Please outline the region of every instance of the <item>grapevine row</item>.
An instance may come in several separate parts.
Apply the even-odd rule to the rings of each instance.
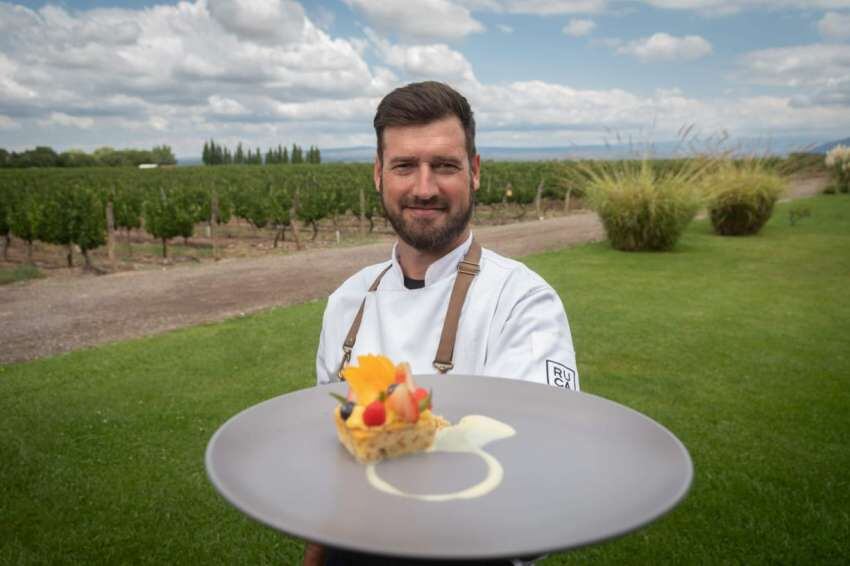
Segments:
[[[321,220],[350,212],[371,222],[382,213],[378,195],[374,189],[371,164],[305,165],[252,167],[222,166],[213,168],[193,167],[148,170],[95,168],[6,170],[0,172],[0,236],[8,240],[10,234],[28,243],[31,251],[33,241],[79,247],[88,262],[88,252],[106,243],[108,217],[107,208],[111,208],[113,226],[117,230],[143,229],[163,242],[163,253],[167,255],[167,241],[178,236],[191,237],[197,223],[227,223],[234,215],[259,228],[274,228],[280,237],[293,218],[316,229]],[[567,188],[558,183],[560,163],[497,163],[484,164],[477,200],[481,204],[517,203],[525,207],[540,198],[563,198]]]

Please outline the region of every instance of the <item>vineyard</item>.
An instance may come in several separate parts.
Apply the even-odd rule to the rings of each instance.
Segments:
[[[80,254],[85,268],[97,271],[115,271],[138,266],[262,254],[341,244],[357,244],[392,235],[392,229],[383,218],[381,205],[372,181],[372,164],[327,164],[305,163],[253,167],[234,165],[150,169],[112,168],[37,169],[0,170],[0,244],[5,265],[33,264],[46,269],[77,265]],[[549,161],[545,162],[483,162],[474,221],[475,225],[493,225],[561,215],[576,207],[583,192],[583,176],[590,167],[610,167],[623,162],[597,162]],[[769,166],[786,173],[811,169],[817,156],[793,156],[788,159],[771,158]],[[670,172],[687,166],[688,160],[652,160],[653,170]]]
[[[0,235],[4,261],[54,267],[75,265],[75,253],[81,255],[86,268],[118,270],[135,263],[156,263],[239,256],[344,243],[359,243],[393,233],[383,217],[378,195],[374,189],[371,164],[290,164],[258,167],[234,166],[139,169],[37,169],[0,171]],[[476,224],[499,224],[564,213],[578,193],[563,181],[565,164],[556,162],[507,163],[495,162],[483,165],[481,187],[477,194]]]

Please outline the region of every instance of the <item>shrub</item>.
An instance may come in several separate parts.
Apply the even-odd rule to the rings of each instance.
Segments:
[[[589,205],[600,217],[612,246],[622,251],[637,251],[646,250],[661,251],[671,249],[675,244],[700,207],[702,200],[699,182],[710,162],[700,157],[681,161],[670,167],[654,167],[649,160],[609,162],[597,162],[580,166],[580,175],[586,179],[585,191]]]
[[[833,179],[833,185],[838,192],[846,193],[850,192],[850,147],[839,145],[834,147],[826,154],[825,163],[828,169],[831,171]]]
[[[740,162],[727,161],[721,164],[706,181],[709,213],[714,232],[720,235],[748,235],[757,233],[769,219],[778,198],[785,189],[785,180],[758,159],[750,159]]]

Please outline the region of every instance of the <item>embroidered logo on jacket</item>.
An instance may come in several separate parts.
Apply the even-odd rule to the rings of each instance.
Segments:
[[[575,391],[577,390],[576,381],[576,372],[564,365],[551,360],[547,360],[546,364],[547,380],[548,384],[558,387]]]

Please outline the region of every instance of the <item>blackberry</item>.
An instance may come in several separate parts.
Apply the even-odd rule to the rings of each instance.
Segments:
[[[340,411],[340,415],[344,422],[351,416],[354,407],[354,403],[350,401],[346,401],[345,403],[341,404]]]

